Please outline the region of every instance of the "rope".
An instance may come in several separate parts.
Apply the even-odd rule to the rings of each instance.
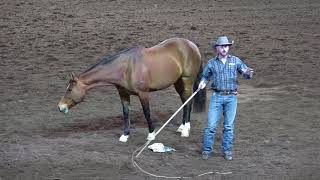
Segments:
[[[164,123],[162,127],[155,133],[155,137],[159,134],[162,129],[167,125],[180,110],[193,98],[196,94],[197,93],[199,92],[200,88],[198,88],[184,103],[172,116],[168,119],[166,123]],[[139,152],[136,156],[137,158],[141,153],[148,145],[152,140],[148,140],[145,144],[144,146]]]
[[[159,178],[174,179],[188,178],[192,178],[190,177],[171,176],[166,176],[153,174],[147,171],[140,167],[136,161],[134,159],[134,154],[143,146],[138,147],[132,154],[131,159],[131,160],[134,167],[139,169],[142,172],[150,176],[156,177]]]
[[[135,153],[143,146],[140,146],[132,153],[131,160],[134,167],[139,169],[141,172],[150,176],[158,178],[173,179],[193,179],[195,177],[200,177],[206,175],[212,174],[216,174],[227,175],[233,173],[231,172],[214,172],[212,171],[203,173],[198,175],[190,176],[172,176],[158,175],[151,173],[147,171],[140,167],[136,161],[135,160]]]
[[[152,140],[148,140],[144,145],[139,147],[132,153],[131,160],[134,167],[139,169],[142,172],[150,176],[157,177],[157,178],[176,179],[182,179],[182,178],[186,179],[190,179],[194,177],[188,176],[189,177],[177,176],[169,176],[159,175],[153,174],[147,171],[140,167],[136,161],[133,159],[137,158],[148,145]],[[200,91],[200,88],[198,88],[184,103],[164,124],[155,134],[155,138],[160,132],[173,118],[191,99]],[[224,175],[233,173],[231,172],[206,172],[195,176],[199,176],[198,177],[211,174],[220,174]],[[140,148],[140,150],[134,158],[134,154],[139,150]]]

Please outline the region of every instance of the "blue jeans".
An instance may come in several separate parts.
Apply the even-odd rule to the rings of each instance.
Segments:
[[[203,146],[203,153],[207,153],[209,154],[213,152],[213,148],[215,135],[217,126],[222,113],[224,117],[223,129],[221,149],[223,154],[232,154],[232,149],[234,134],[234,127],[237,105],[237,95],[221,95],[215,91],[211,97],[208,113],[208,126],[204,129]]]

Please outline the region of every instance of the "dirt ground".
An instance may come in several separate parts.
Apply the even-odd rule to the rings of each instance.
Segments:
[[[154,142],[161,142],[176,149],[174,153],[155,153],[146,149],[136,161],[145,171],[162,176],[188,177],[195,179],[319,179],[320,175],[320,65],[319,61],[320,41],[320,1],[316,0],[224,0],[166,0],[162,1],[150,0],[72,0],[68,1],[58,0],[1,0],[0,5],[0,25],[1,29],[0,44],[0,74],[0,180],[62,180],[133,179],[156,179],[140,171],[132,165],[131,157],[133,152],[146,142],[147,128],[138,99],[133,96],[131,111],[131,136],[127,144],[118,141],[123,129],[121,104],[115,87],[103,87],[92,90],[84,101],[65,115],[57,111],[57,104],[66,87],[69,72],[80,73],[96,61],[102,54],[114,52],[137,45],[149,47],[171,37],[183,37],[191,40],[199,45],[204,63],[214,54],[209,45],[219,35],[228,35],[236,42],[230,52],[240,57],[251,67],[255,69],[256,74],[253,80],[240,80],[239,99],[234,148],[234,161],[228,162],[218,155],[204,162],[200,157],[203,131],[206,121],[207,113],[192,113],[191,136],[183,139],[175,131],[181,122],[180,112],[158,136]],[[182,104],[175,90],[171,87],[165,90],[151,93],[151,115],[158,129]],[[221,130],[220,124],[215,147],[219,150]],[[200,177],[196,176],[208,172],[215,172]],[[212,91],[208,91],[208,100]]]

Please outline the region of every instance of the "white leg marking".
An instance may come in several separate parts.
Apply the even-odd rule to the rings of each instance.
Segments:
[[[182,123],[176,131],[177,132],[178,132],[182,133],[184,129],[190,130],[191,128],[190,122],[187,123],[186,122],[184,126]]]
[[[175,131],[178,132],[182,132],[184,128],[185,125],[181,124],[177,130]]]
[[[149,133],[147,139],[148,140],[150,141],[155,139],[155,132],[151,132],[153,133]]]
[[[181,133],[181,137],[189,137],[189,135],[190,129],[188,127],[184,126],[184,128]]]
[[[190,122],[186,122],[188,123],[185,123],[185,126],[189,131],[191,128]]]
[[[123,135],[125,134],[121,135],[121,137],[119,139],[120,142],[127,142],[127,141],[129,137],[129,135]]]

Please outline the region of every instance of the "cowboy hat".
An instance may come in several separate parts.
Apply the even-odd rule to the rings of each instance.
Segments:
[[[228,36],[220,36],[220,38],[219,36],[217,40],[213,45],[213,47],[225,45],[231,46],[234,42],[235,41],[232,41],[230,42],[227,37]]]

